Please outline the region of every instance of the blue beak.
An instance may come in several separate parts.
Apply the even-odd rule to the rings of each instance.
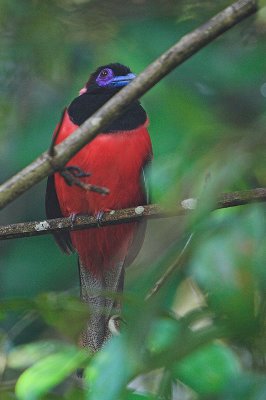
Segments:
[[[108,87],[121,87],[125,86],[136,77],[136,75],[132,73],[128,73],[130,74],[123,76],[114,77],[110,83],[109,82]]]

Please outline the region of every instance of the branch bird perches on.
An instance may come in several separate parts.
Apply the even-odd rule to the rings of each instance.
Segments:
[[[98,218],[94,216],[78,215],[74,221],[69,218],[61,218],[50,220],[27,222],[0,226],[0,240],[11,239],[48,234],[51,234],[56,231],[85,229],[98,227]],[[141,206],[134,208],[119,210],[113,210],[105,213],[101,221],[102,226],[126,223],[143,218],[151,219],[185,215],[194,210],[197,206],[197,199],[185,199],[170,210],[164,209],[158,205],[154,204]],[[221,194],[218,198],[213,209],[217,209],[233,207],[253,203],[266,202],[266,188],[257,188],[252,190],[240,191]]]

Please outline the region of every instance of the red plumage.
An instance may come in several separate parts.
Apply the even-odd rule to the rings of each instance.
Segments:
[[[81,179],[85,182],[108,188],[111,192],[105,196],[94,192],[86,191],[80,187],[67,185],[64,179],[59,173],[55,173],[55,186],[62,214],[66,216],[73,214],[85,214],[96,215],[97,211],[119,209],[140,205],[146,203],[146,195],[141,183],[142,169],[151,156],[151,141],[146,127],[147,123],[133,130],[109,134],[105,133],[99,135],[76,154],[67,164],[77,166],[85,172],[90,172],[92,176]],[[84,265],[96,274],[100,273],[100,268],[103,270],[111,267],[124,259],[132,242],[134,233],[136,229],[136,222],[126,224],[71,232],[72,243]],[[61,142],[78,128],[70,119],[66,110],[57,138],[56,144]]]

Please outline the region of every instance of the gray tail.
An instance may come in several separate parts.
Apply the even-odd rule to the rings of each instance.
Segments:
[[[94,352],[100,349],[105,342],[111,337],[111,333],[108,327],[109,318],[114,314],[118,314],[120,310],[120,306],[119,302],[113,299],[107,298],[101,292],[105,291],[112,292],[116,292],[123,291],[124,277],[124,270],[123,263],[118,264],[113,268],[103,272],[101,276],[96,276],[93,274],[79,262],[80,285],[81,299],[90,306],[90,318],[82,335],[82,343],[84,347],[88,347]]]

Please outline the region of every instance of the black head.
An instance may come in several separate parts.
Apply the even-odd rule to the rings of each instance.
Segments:
[[[68,112],[71,120],[77,125],[80,125],[105,103],[122,88],[132,81],[136,77],[129,68],[119,63],[112,63],[99,67],[96,71],[91,74],[89,79],[85,86],[80,91],[78,97],[74,99],[68,108]],[[147,116],[144,110],[138,101],[136,101],[129,106],[121,116],[105,128],[103,132],[113,132],[121,130],[131,130],[146,122]]]
[[[97,94],[103,92],[103,93],[112,92],[116,92],[126,85],[136,77],[129,68],[119,63],[111,63],[100,67],[96,71],[92,73],[88,81],[83,89],[81,89],[80,94],[88,93],[93,94],[93,93]]]

